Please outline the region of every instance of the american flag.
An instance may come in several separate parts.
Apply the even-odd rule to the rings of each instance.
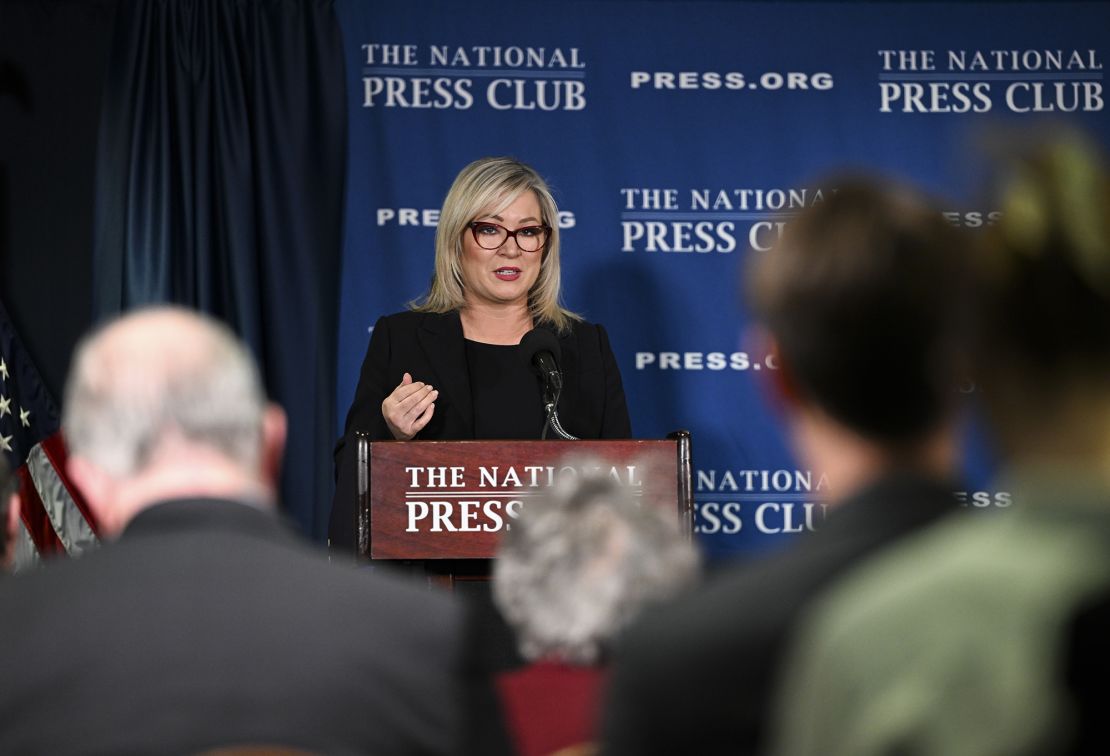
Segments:
[[[65,476],[66,451],[59,425],[58,412],[37,371],[25,353],[6,310],[0,301],[0,452],[5,454],[11,467],[17,472],[22,503],[21,522],[14,549],[16,571],[26,570],[36,564],[41,558],[65,554],[76,556],[98,544],[96,524],[84,501]]]

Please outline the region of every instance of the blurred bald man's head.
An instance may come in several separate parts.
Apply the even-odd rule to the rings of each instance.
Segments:
[[[267,404],[258,372],[250,353],[227,327],[205,316],[179,308],[161,307],[136,312],[109,323],[89,335],[78,347],[66,389],[63,422],[71,454],[70,471],[109,535],[117,532],[141,509],[160,500],[190,496],[238,496],[264,503],[273,502],[279,461],[284,442],[284,416],[278,408]]]

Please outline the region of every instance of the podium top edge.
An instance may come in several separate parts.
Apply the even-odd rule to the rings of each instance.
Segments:
[[[538,439],[487,439],[447,440],[412,440],[408,441],[390,440],[371,440],[368,433],[356,432],[356,438],[365,439],[368,443],[398,445],[501,445],[506,444],[558,446],[574,447],[578,446],[623,445],[631,444],[638,445],[657,445],[661,444],[672,445],[678,442],[681,438],[639,439],[583,439],[575,440],[553,439],[542,440]]]

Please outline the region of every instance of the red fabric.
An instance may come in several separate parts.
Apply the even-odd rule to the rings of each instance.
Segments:
[[[97,522],[82,495],[75,485],[69,480],[66,470],[66,462],[68,458],[68,453],[62,432],[58,431],[45,439],[40,444],[47,457],[73,501],[90,527],[94,534],[100,535]]]
[[[17,471],[19,482],[19,491],[21,502],[20,514],[40,556],[50,556],[67,553],[52,525],[29,473],[27,466],[23,465]]]
[[[21,501],[21,517],[40,556],[47,557],[67,554],[66,548],[56,532],[26,463],[16,469],[20,485],[19,490]],[[79,511],[89,525],[94,534],[98,534],[98,526],[82,495],[68,479],[65,468],[67,453],[62,433],[57,430],[38,444]]]
[[[522,668],[503,673],[495,681],[505,715],[505,720],[520,756],[543,756],[570,746],[595,741],[597,737],[601,702],[607,670],[600,667],[577,666],[551,661],[541,661]]]

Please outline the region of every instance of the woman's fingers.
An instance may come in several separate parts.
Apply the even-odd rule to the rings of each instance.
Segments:
[[[412,380],[411,375],[406,372],[401,382],[382,403],[382,414],[392,434],[399,440],[408,440],[423,428],[431,418],[438,392],[430,385]]]
[[[414,435],[424,428],[433,416],[435,407],[435,403],[430,403],[425,410],[414,422],[412,428],[413,435]],[[438,391],[434,393],[438,396]]]

